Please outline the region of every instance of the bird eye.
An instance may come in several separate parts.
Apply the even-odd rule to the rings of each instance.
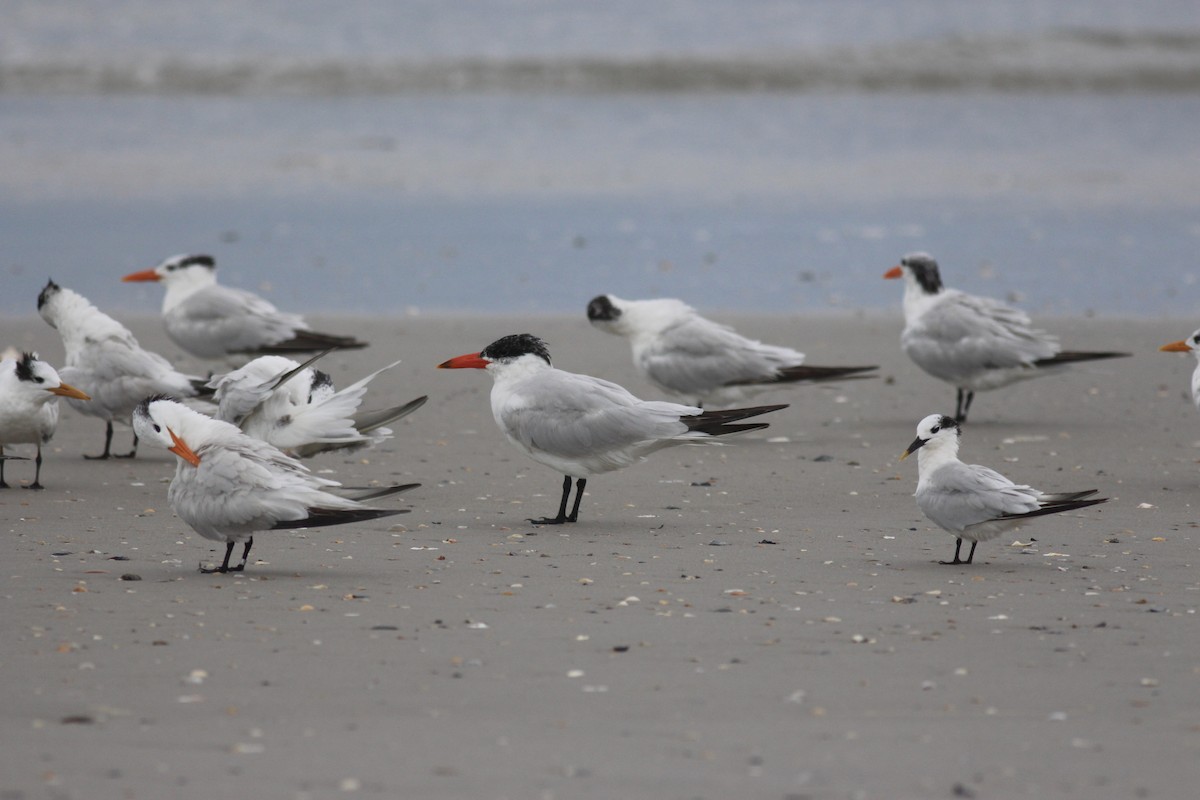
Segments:
[[[161,432],[161,426],[155,423],[153,427],[155,432]]]
[[[1193,336],[1193,340],[1192,338],[1193,343],[1200,344],[1200,334],[1198,334]]]
[[[45,378],[39,376],[34,378],[34,381],[39,384],[41,384],[45,382]]]
[[[935,434],[940,431],[940,426],[934,426],[931,430],[931,434]]]

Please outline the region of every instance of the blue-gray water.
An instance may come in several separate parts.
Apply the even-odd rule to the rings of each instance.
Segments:
[[[900,287],[879,278],[903,253],[920,248],[935,253],[951,286],[1019,300],[1032,311],[1196,314],[1200,232],[1200,6],[1192,2],[677,2],[461,2],[247,3],[123,2],[104,4],[12,1],[0,13],[0,312],[31,313],[38,290],[51,275],[111,311],[157,309],[157,288],[118,283],[119,276],[185,250],[215,254],[225,281],[258,290],[290,309],[392,313],[411,309],[575,312],[599,291],[632,297],[674,295],[705,308],[774,311],[897,307]]]

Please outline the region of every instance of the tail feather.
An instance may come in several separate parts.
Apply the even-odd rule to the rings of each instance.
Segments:
[[[1050,502],[1033,511],[1020,514],[1003,515],[995,519],[1000,520],[1011,520],[1029,518],[1079,509],[1107,502],[1108,498],[1098,498],[1094,499],[1078,500],[1060,502]]]
[[[275,530],[319,527],[365,521],[398,514],[409,513],[410,509],[377,509],[373,508],[353,509],[334,509],[315,507],[308,509],[308,516],[304,519],[279,521],[271,527]]]
[[[877,366],[831,367],[801,365],[781,369],[773,378],[765,379],[750,379],[730,382],[723,385],[730,387],[760,384],[807,382],[815,383],[851,379],[861,379],[877,377],[873,375],[867,375],[857,374],[878,369]]]
[[[768,427],[768,423],[758,423],[747,425],[730,425],[741,420],[787,408],[788,403],[735,409],[711,410],[693,416],[681,417],[681,421],[687,425],[690,431],[695,431],[715,436],[760,429]]]
[[[1114,352],[1063,351],[1053,356],[1037,360],[1033,362],[1036,367],[1042,367],[1055,366],[1078,362],[1107,359],[1122,357],[1129,357],[1131,353]]]
[[[1084,490],[1086,491],[1062,493],[1044,493],[1040,499],[1043,504],[1063,503],[1078,500],[1093,496],[1099,492],[1095,489]]]
[[[297,331],[293,338],[261,347],[247,353],[255,355],[293,355],[299,353],[307,353],[332,349],[361,349],[367,347],[368,343],[357,340],[353,337],[328,334],[315,331],[304,330]]]
[[[368,433],[380,427],[410,414],[425,404],[429,396],[422,396],[405,404],[382,410],[356,412],[352,417],[356,429],[361,433]]]
[[[421,483],[409,483],[411,484],[396,485],[384,487],[371,487],[362,489],[358,489],[344,494],[345,498],[360,502],[364,502],[378,499],[398,494],[421,486]]]

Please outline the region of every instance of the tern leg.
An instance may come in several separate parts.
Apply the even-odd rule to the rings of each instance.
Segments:
[[[564,478],[559,510],[557,516],[553,518],[529,519],[531,523],[539,525],[551,525],[577,521],[579,498],[582,493],[582,486],[586,483],[586,479],[579,479],[580,488],[571,517],[567,516],[566,510],[572,487],[572,480],[570,475],[565,475]]]
[[[973,556],[975,551],[976,546],[978,543],[977,541],[973,541],[971,547],[968,557],[964,563],[967,564],[972,564],[973,560]]]
[[[33,483],[26,486],[24,488],[35,490],[41,490],[45,488],[40,483],[40,471],[43,461],[40,443],[37,446],[37,451],[35,461],[35,478]]]
[[[230,568],[229,571],[236,572],[244,571],[248,559],[248,555],[253,544],[253,537],[250,537],[245,544],[239,565],[236,567]],[[232,547],[232,542],[230,546]]]
[[[579,478],[576,484],[576,495],[571,514],[567,519],[568,522],[576,522],[578,518],[578,514],[582,496],[586,483],[586,478]]]
[[[948,565],[956,565],[964,563],[970,563],[970,559],[966,562],[960,561],[960,552],[963,541],[961,538],[956,538],[956,547],[953,561],[939,561],[939,564]],[[973,557],[974,547],[977,542],[972,543],[971,555]]]
[[[104,449],[102,454],[93,456],[85,455],[83,457],[90,460],[105,460],[110,458],[110,449],[114,431],[112,420],[106,421],[106,432]]]
[[[234,545],[234,541],[228,541],[223,562],[221,566],[210,569],[205,569],[204,567],[200,567],[199,571],[204,574],[219,573],[226,573],[230,570],[229,563]]]
[[[9,488],[9,485],[5,482],[4,477],[4,459],[0,459],[0,489]],[[4,447],[0,446],[0,455],[3,455],[3,448]]]
[[[120,459],[131,459],[136,456],[138,441],[137,433],[133,433],[132,450],[125,454],[114,454],[113,457]]]
[[[955,418],[958,422],[963,423],[967,422],[967,415],[975,395],[975,391],[965,391],[961,388],[957,389],[956,413]]]

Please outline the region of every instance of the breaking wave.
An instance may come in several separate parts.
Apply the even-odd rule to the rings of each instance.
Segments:
[[[166,56],[41,59],[0,58],[0,93],[76,93],[361,95],[448,92],[604,92],[897,91],[1161,91],[1190,92],[1200,90],[1200,33],[1135,33],[1093,30],[1056,32],[1033,38],[1001,37],[963,37],[860,49],[832,49],[820,52],[737,55],[674,54],[625,57],[581,56],[447,59],[426,61],[219,57],[207,60]]]

